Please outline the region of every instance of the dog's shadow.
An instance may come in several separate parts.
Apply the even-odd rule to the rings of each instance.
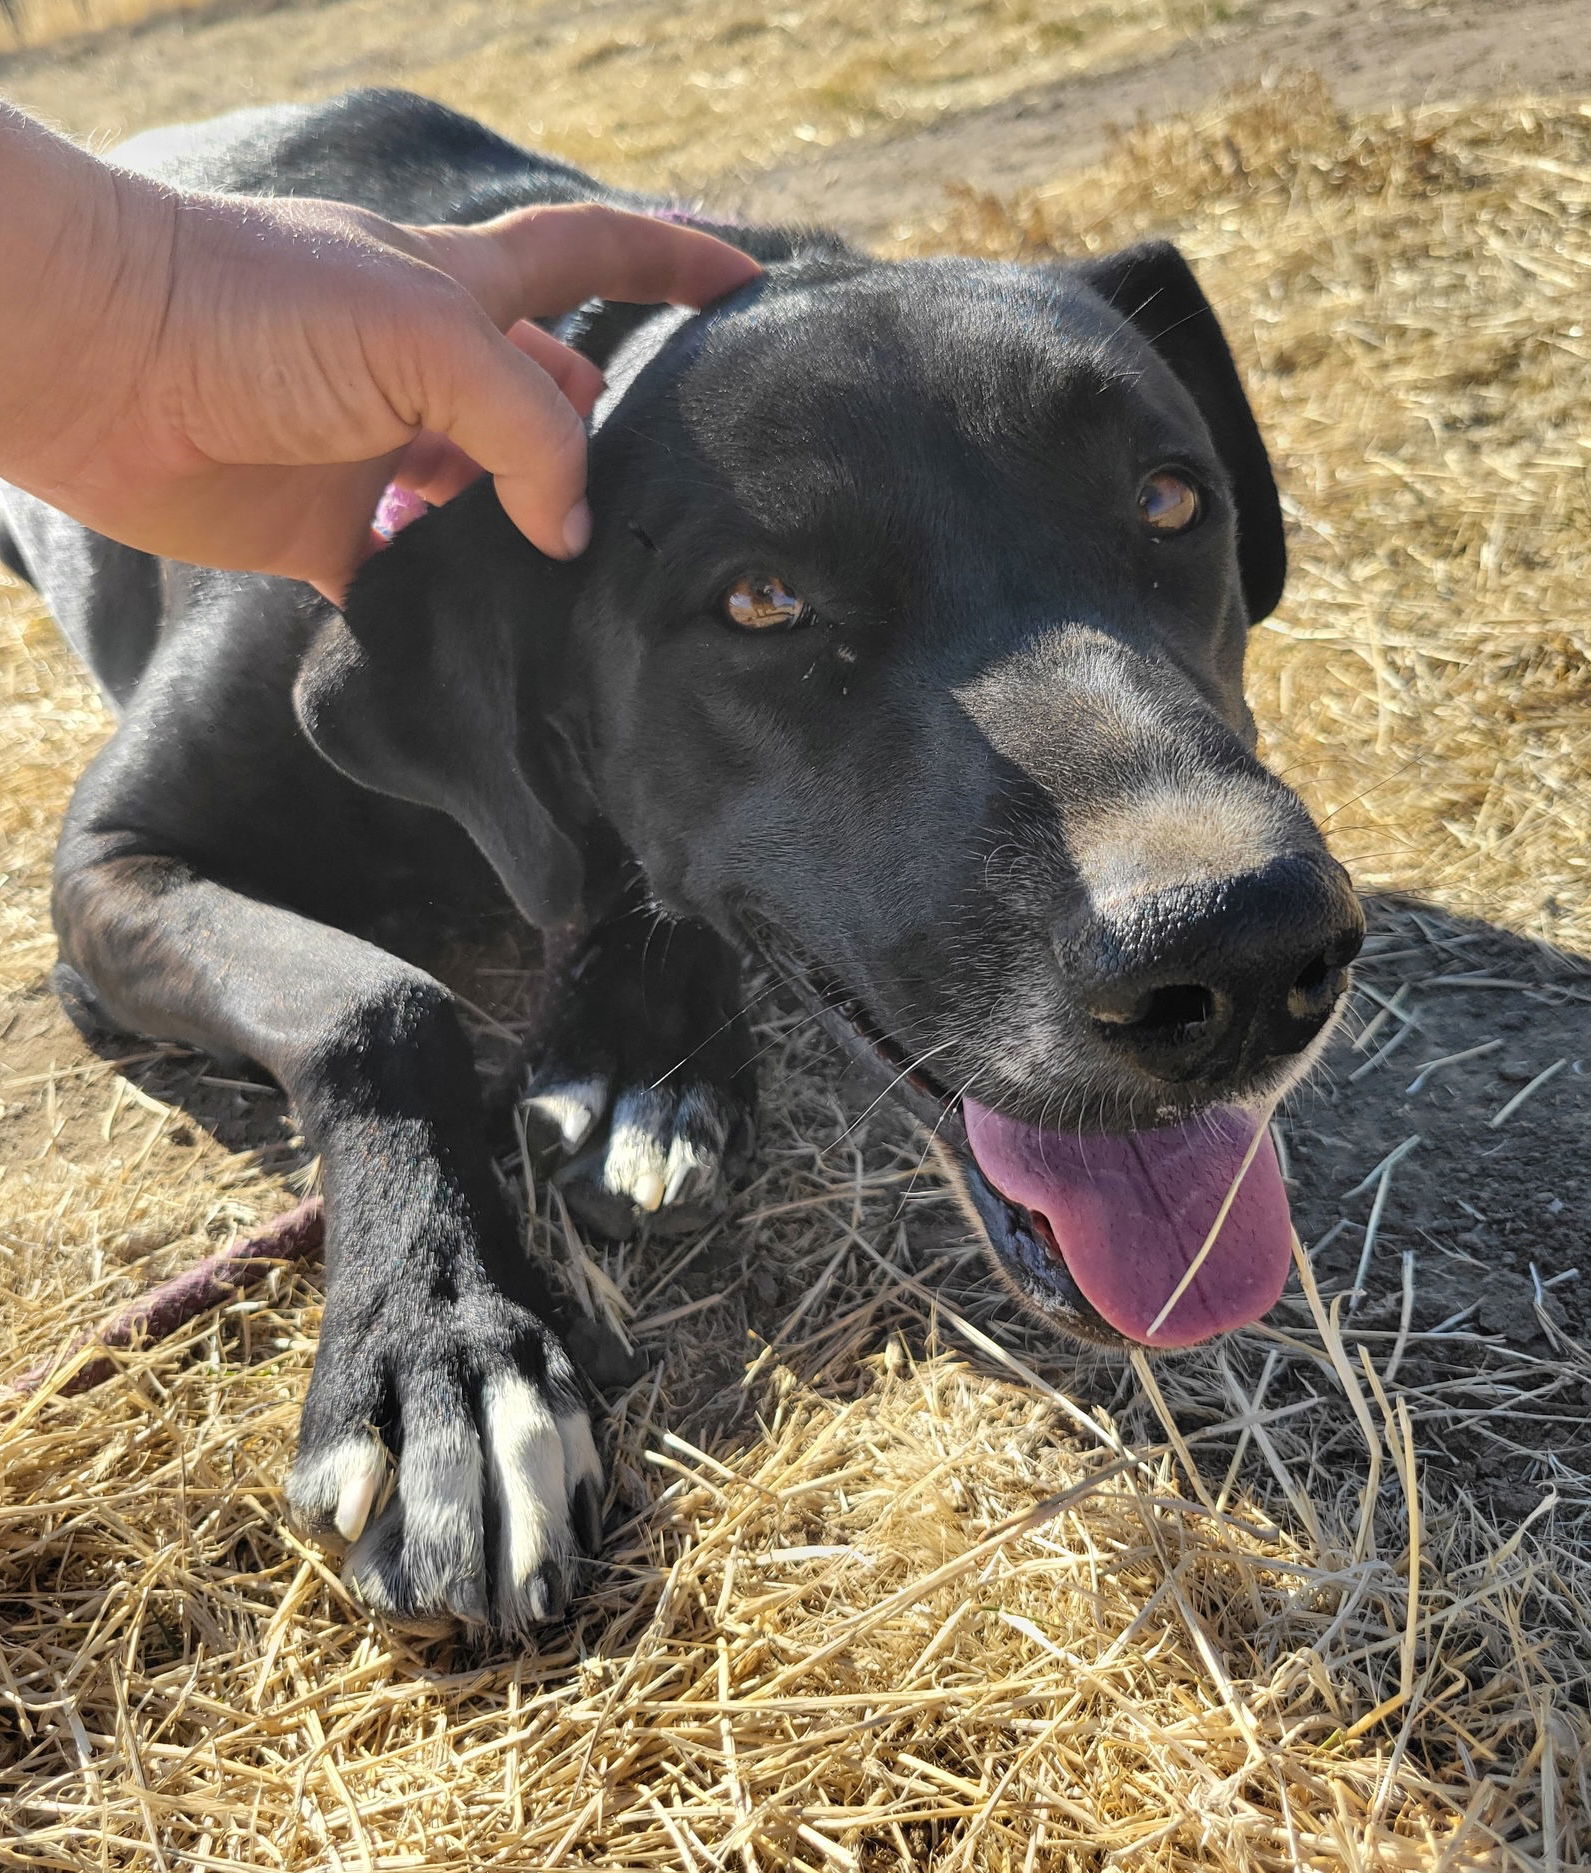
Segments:
[[[1298,1227],[1324,1294],[1359,1288],[1352,1318],[1363,1328],[1457,1329],[1523,1352],[1591,1340],[1591,1267],[1579,1275],[1580,1223],[1591,1197],[1591,960],[1411,898],[1375,900],[1349,1019],[1313,1079],[1287,1102],[1277,1127]],[[802,1307],[814,1240],[828,1262],[835,1208],[824,1198],[841,1182],[861,1188],[922,1160],[921,1142],[907,1121],[858,1087],[805,1018],[776,1011],[766,1021],[762,1169],[730,1218],[646,1304],[653,1315],[694,1307],[700,1373],[719,1395],[753,1335],[783,1360],[801,1351],[778,1345],[779,1322],[800,1311],[799,1343],[825,1357],[824,1300]],[[508,1183],[522,1180],[511,1116],[525,1061],[532,1054],[544,995],[536,938],[504,919],[469,943],[450,932],[434,937],[421,958],[462,994]],[[870,1209],[885,1236],[904,1222],[904,1251],[917,1286],[937,1287],[1053,1381],[1119,1390],[1119,1362],[1079,1357],[1006,1302],[966,1244],[966,1231],[926,1164]],[[248,1068],[179,1050],[136,1050],[127,1036],[88,1033],[91,1046],[121,1067],[140,1092],[180,1111],[231,1153],[251,1153],[285,1176],[308,1173],[310,1160],[279,1090]],[[648,1291],[680,1256],[680,1244],[641,1245],[621,1257],[621,1278]],[[583,1362],[605,1388],[633,1375],[596,1326],[583,1332]],[[729,1290],[731,1305],[714,1307],[708,1297]]]
[[[49,983],[65,1014],[90,1052],[109,1064],[145,1098],[180,1113],[186,1123],[231,1154],[251,1157],[256,1167],[300,1190],[314,1182],[314,1162],[282,1090],[260,1069],[245,1060],[216,1058],[177,1044],[151,1042],[106,1025],[99,1011],[79,995],[72,971],[57,968]],[[507,910],[474,918],[466,925],[443,913],[417,925],[411,916],[402,927],[368,933],[394,954],[432,972],[460,997],[459,1012],[474,1051],[488,1118],[505,1151],[513,1136],[512,1112],[527,1056],[533,1051],[545,987],[542,945],[535,932]]]

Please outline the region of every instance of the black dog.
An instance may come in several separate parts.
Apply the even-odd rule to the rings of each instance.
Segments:
[[[294,584],[155,563],[7,493],[2,550],[42,591],[122,714],[119,732],[79,785],[59,851],[55,902],[63,992],[82,1020],[261,1062],[287,1089],[325,1166],[331,1233],[326,1321],[288,1496],[308,1529],[351,1541],[350,1574],[371,1604],[413,1621],[456,1617],[519,1632],[559,1606],[578,1544],[598,1541],[600,1472],[573,1376],[494,1184],[471,1059],[447,991],[368,935],[510,899],[531,923],[586,933],[532,1088],[535,1114],[567,1152],[566,1189],[599,1229],[687,1227],[717,1206],[749,1137],[751,1088],[739,958],[748,946],[789,977],[934,1131],[1007,1281],[1059,1327],[1096,1339],[1181,1346],[1259,1316],[1277,1296],[1289,1262],[1286,1208],[1262,1119],[1311,1058],[1342,997],[1363,924],[1350,887],[1297,798],[1256,763],[1240,681],[1246,629],[1278,600],[1285,552],[1269,463],[1213,312],[1175,249],[1156,243],[1069,266],[873,262],[825,236],[715,228],[769,264],[765,278],[706,313],[590,306],[558,328],[609,373],[590,453],[596,538],[577,563],[548,562],[507,522],[486,483],[417,523],[362,573],[343,617]],[[478,220],[518,204],[588,198],[637,203],[416,97],[374,91],[137,139],[120,159],[187,185],[336,196],[410,221]]]

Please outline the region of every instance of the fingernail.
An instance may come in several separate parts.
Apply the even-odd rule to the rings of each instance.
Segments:
[[[583,499],[571,509],[564,522],[563,535],[566,548],[571,557],[580,555],[589,543],[592,533],[593,521],[588,503]]]
[[[384,491],[371,524],[374,531],[387,543],[402,529],[429,511],[429,505],[421,496],[390,482]]]

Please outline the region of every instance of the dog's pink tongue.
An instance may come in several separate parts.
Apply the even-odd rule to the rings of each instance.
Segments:
[[[1127,1338],[1159,1347],[1188,1346],[1261,1318],[1279,1298],[1290,1264],[1291,1220],[1280,1171],[1269,1135],[1260,1141],[1212,1245],[1175,1307],[1157,1328],[1153,1325],[1204,1246],[1254,1138],[1255,1118],[1233,1110],[1218,1109],[1180,1126],[1115,1137],[1067,1135],[1029,1125],[965,1098],[964,1111],[971,1151],[984,1174],[1006,1198],[1042,1216],[1077,1287],[1103,1318]]]

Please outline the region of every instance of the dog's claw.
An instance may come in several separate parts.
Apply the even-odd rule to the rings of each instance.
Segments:
[[[548,1622],[561,1614],[567,1602],[566,1584],[563,1574],[550,1564],[544,1564],[528,1586],[526,1596],[532,1619],[538,1623]]]
[[[536,1129],[548,1134],[564,1152],[574,1152],[584,1142],[606,1107],[609,1094],[608,1082],[599,1076],[577,1081],[558,1083],[532,1089],[525,1106],[526,1117]]]
[[[571,1513],[579,1542],[586,1553],[593,1554],[600,1548],[603,1534],[601,1491],[591,1478],[585,1476],[576,1487],[571,1503]]]
[[[670,1205],[709,1191],[721,1173],[721,1145],[718,1152],[688,1136],[676,1136],[670,1148],[667,1163],[667,1179],[662,1198],[662,1204]]]
[[[447,1601],[448,1609],[460,1623],[468,1627],[487,1626],[490,1617],[485,1582],[478,1577],[473,1576],[456,1583]]]
[[[343,1540],[351,1544],[359,1538],[367,1522],[385,1476],[386,1464],[384,1453],[372,1443],[368,1451],[368,1461],[353,1470],[344,1482],[339,1496],[335,1519],[336,1527]]]
[[[302,1533],[337,1546],[353,1545],[361,1537],[389,1476],[389,1460],[385,1450],[369,1432],[355,1432],[312,1452],[302,1450],[288,1479],[287,1492],[290,1518]]]

